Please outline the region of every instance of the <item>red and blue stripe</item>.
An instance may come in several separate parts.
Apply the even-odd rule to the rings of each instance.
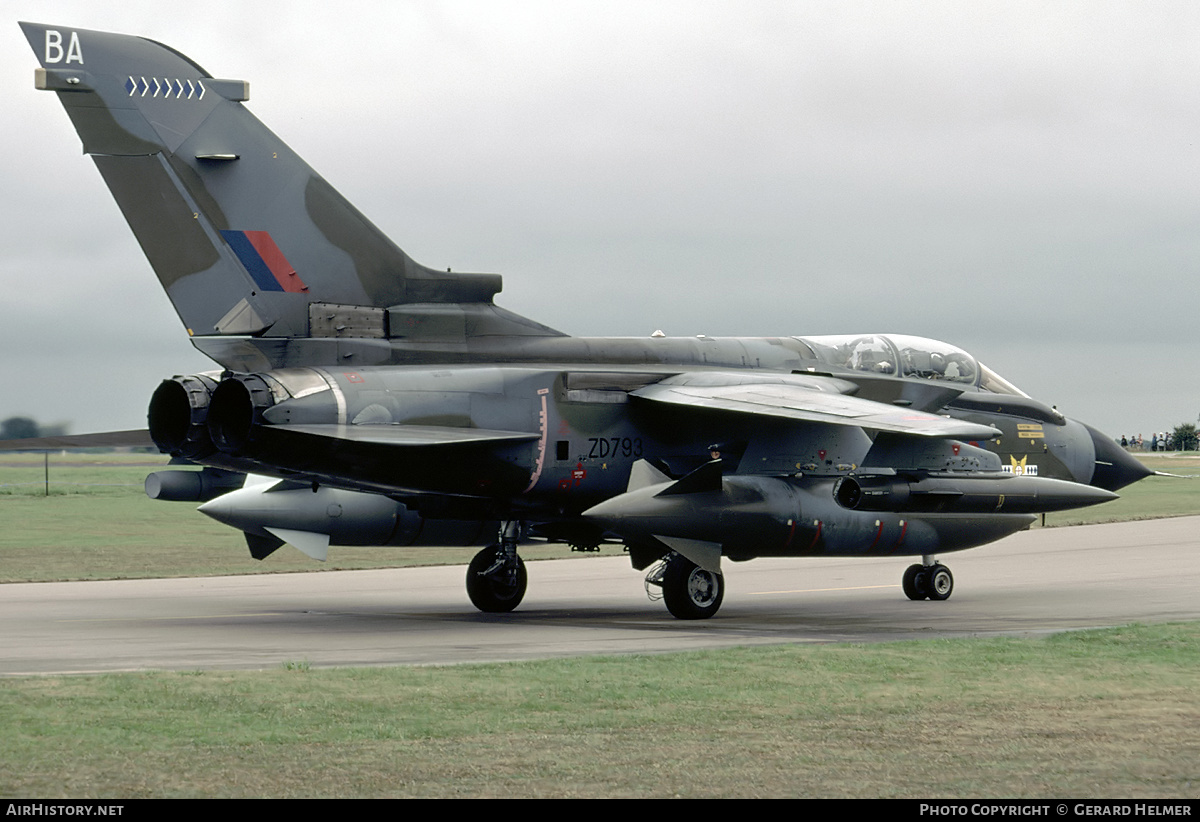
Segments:
[[[301,279],[267,231],[221,230],[221,234],[261,291],[280,291],[292,293],[308,292],[308,288]]]

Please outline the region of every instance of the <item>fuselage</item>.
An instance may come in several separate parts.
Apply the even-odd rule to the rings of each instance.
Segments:
[[[677,471],[687,471],[705,458],[712,428],[681,425],[630,409],[628,391],[683,371],[753,371],[834,377],[854,384],[848,393],[873,401],[941,414],[997,428],[1001,435],[971,443],[998,455],[1003,472],[1084,482],[1113,491],[1145,476],[1147,471],[1106,436],[1029,397],[961,349],[946,343],[912,336],[869,334],[828,337],[574,337],[551,335],[460,335],[462,324],[443,341],[430,339],[426,328],[419,339],[349,337],[285,339],[195,338],[197,347],[234,371],[289,376],[291,364],[319,369],[344,398],[306,420],[453,425],[538,433],[538,450],[529,465],[541,468],[529,478],[521,470],[508,480],[507,492],[546,486],[590,489],[572,498],[571,509],[611,494],[627,480],[629,464],[641,458],[664,459]],[[746,464],[745,471],[782,470],[819,463],[854,466],[870,443],[863,437],[853,444],[824,435],[825,446],[772,456],[773,465]],[[756,437],[734,423],[720,440],[735,440],[744,451]],[[772,424],[755,422],[751,427],[761,433]],[[479,393],[504,402],[472,400]]]

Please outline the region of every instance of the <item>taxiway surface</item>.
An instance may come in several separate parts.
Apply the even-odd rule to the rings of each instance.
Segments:
[[[640,576],[624,558],[581,558],[528,563],[529,589],[522,607],[508,615],[481,615],[466,600],[463,566],[426,568],[178,579],[0,585],[0,675],[141,670],[256,669],[300,661],[314,666],[441,664],[599,654],[649,653],[755,644],[848,642],[1006,634],[1026,635],[1129,623],[1200,619],[1200,516],[1119,524],[1032,530],[972,551],[938,556],[955,573],[955,594],[945,602],[909,602],[900,591],[900,577],[911,558],[766,559],[724,566],[728,590],[721,611],[711,620],[689,623],[671,618],[661,603],[647,601]]]

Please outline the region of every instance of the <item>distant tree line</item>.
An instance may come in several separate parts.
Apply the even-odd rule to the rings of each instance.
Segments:
[[[0,440],[21,439],[52,436],[62,436],[66,434],[68,426],[64,424],[48,425],[41,425],[31,418],[22,416],[12,416],[0,422]]]
[[[1189,423],[1185,423],[1178,426],[1170,432],[1164,431],[1155,432],[1147,438],[1140,434],[1132,437],[1121,436],[1118,441],[1124,447],[1137,451],[1145,450],[1156,451],[1191,451],[1200,450],[1198,443],[1199,436],[1196,425]]]
[[[1187,423],[1178,426],[1172,431],[1169,443],[1172,450],[1185,451],[1189,451],[1200,450],[1197,445],[1200,438],[1195,424]]]

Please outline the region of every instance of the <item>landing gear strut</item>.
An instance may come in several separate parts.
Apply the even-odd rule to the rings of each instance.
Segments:
[[[938,563],[931,557],[923,557],[924,564],[915,564],[908,567],[903,575],[902,582],[903,591],[910,600],[921,600],[928,599],[938,601],[948,599],[953,591],[954,583],[953,576],[947,567]]]
[[[652,569],[647,578],[648,585],[660,585],[664,601],[670,613],[678,619],[706,619],[714,615],[720,607],[724,593],[724,581],[721,573],[706,570],[679,554],[673,553],[663,560],[665,564]]]
[[[467,592],[472,604],[481,611],[489,613],[504,613],[512,611],[520,604],[526,591],[527,577],[525,565],[516,552],[520,534],[520,522],[507,522],[502,524],[499,542],[488,546],[477,553],[468,566],[466,581]]]

